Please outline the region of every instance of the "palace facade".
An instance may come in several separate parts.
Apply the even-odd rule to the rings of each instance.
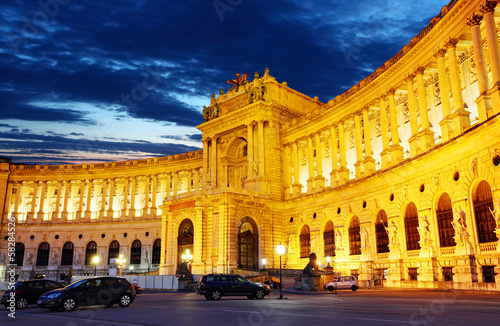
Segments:
[[[134,161],[94,164],[49,166],[16,164],[6,160],[0,163],[0,205],[2,216],[0,259],[4,270],[9,267],[7,255],[9,245],[8,220],[15,220],[15,270],[23,279],[40,273],[57,278],[72,267],[75,274],[106,272],[120,252],[126,257],[125,269],[140,272],[159,270],[159,274],[172,275],[178,271],[182,257],[190,250],[193,273],[228,272],[236,268],[255,270],[262,268],[262,258],[267,259],[267,268],[279,268],[279,258],[274,247],[282,242],[288,250],[282,259],[286,269],[303,269],[313,251],[324,266],[328,256],[336,273],[357,275],[361,285],[374,284],[393,287],[458,288],[500,290],[500,64],[499,33],[500,12],[493,0],[455,0],[444,7],[425,29],[380,68],[346,92],[325,103],[295,91],[269,74],[237,77],[231,91],[214,96],[204,111],[205,122],[197,127],[202,131],[203,150],[178,155]],[[93,256],[101,257],[99,263],[93,264]]]

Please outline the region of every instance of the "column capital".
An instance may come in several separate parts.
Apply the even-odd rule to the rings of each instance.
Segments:
[[[455,48],[458,43],[458,39],[453,38],[449,38],[445,43],[444,45],[447,49],[454,48]]]
[[[480,7],[480,12],[484,14],[490,13],[494,13],[494,10],[496,6],[496,1],[490,1],[486,0]]]
[[[204,143],[206,143],[210,142],[211,138],[209,137],[205,137],[200,140]]]
[[[386,94],[387,96],[391,95],[395,95],[396,90],[395,88],[391,88],[387,90]]]
[[[439,48],[434,52],[434,55],[436,58],[443,57],[443,59],[446,53],[446,49],[444,48]]]
[[[252,127],[252,128],[256,125],[256,121],[254,120],[250,121],[248,124],[247,122],[247,127]]]
[[[353,113],[354,117],[358,116],[362,116],[363,109],[359,109],[357,110]]]
[[[423,75],[425,71],[425,67],[421,66],[418,66],[415,70],[415,75]]]
[[[403,79],[407,82],[412,82],[413,84],[413,80],[415,76],[415,75],[411,73],[410,73]]]
[[[467,25],[472,28],[472,27],[480,25],[483,18],[483,16],[475,13],[472,14],[472,15],[467,18]]]
[[[369,112],[370,106],[365,106],[360,110],[364,113],[365,112]]]
[[[379,105],[382,102],[386,102],[388,99],[388,94],[386,93],[387,94],[382,94],[379,98],[378,96]]]

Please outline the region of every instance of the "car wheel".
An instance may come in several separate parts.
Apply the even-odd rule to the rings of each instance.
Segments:
[[[359,288],[355,285],[352,285],[351,288],[352,291],[355,291]]]
[[[118,303],[120,307],[125,307],[129,306],[132,302],[132,298],[130,294],[128,293],[124,293],[120,298]]]
[[[328,291],[331,291],[329,292],[334,291],[334,287],[333,286],[330,286],[328,287]]]
[[[210,292],[210,298],[213,300],[220,300],[221,298],[221,291],[217,289],[215,289]]]
[[[256,289],[255,292],[254,297],[259,300],[264,298],[265,297],[265,293],[264,290],[259,288],[260,289]]]
[[[72,311],[76,309],[77,307],[77,300],[71,297],[67,297],[69,298],[64,299],[62,303],[62,309],[65,311]]]
[[[27,307],[28,303],[27,299],[23,297],[22,297],[16,300],[16,308],[21,309],[23,309]]]

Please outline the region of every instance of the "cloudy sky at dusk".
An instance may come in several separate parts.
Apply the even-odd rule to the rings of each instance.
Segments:
[[[394,55],[429,23],[450,0],[358,0],[354,1],[336,0],[182,0],[119,0],[91,1],[65,0],[2,0],[0,7],[0,155],[12,158],[13,162],[35,164],[57,164],[130,160],[182,153],[202,148],[201,132],[195,127],[203,122],[202,113],[203,105],[209,105],[211,93],[231,87],[225,82],[237,72],[263,75],[266,66],[278,82],[286,81],[291,88],[325,102],[344,92],[371,73]]]

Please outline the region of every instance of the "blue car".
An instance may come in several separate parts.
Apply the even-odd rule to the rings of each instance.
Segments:
[[[239,275],[225,275],[221,274],[219,275],[209,274],[201,277],[197,285],[197,294],[204,295],[207,300],[220,300],[222,296],[246,296],[250,299],[262,299],[267,295],[269,295],[271,290],[269,286],[264,284],[251,282],[251,281]]]

